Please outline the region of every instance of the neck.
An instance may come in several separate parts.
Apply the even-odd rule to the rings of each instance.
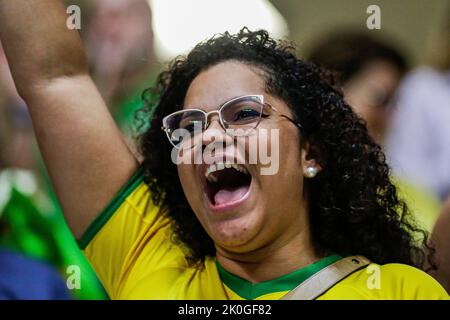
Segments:
[[[305,230],[288,239],[281,240],[253,251],[252,252],[238,253],[228,251],[222,248],[217,248],[216,257],[218,261],[227,271],[248,281],[255,283],[266,281],[282,276],[307,266],[322,258],[315,251],[311,241],[309,231]]]

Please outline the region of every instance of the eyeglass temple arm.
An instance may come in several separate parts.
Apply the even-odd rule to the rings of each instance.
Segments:
[[[303,129],[302,125],[289,117],[285,115],[281,114],[282,117],[284,117],[298,127],[298,128]]]
[[[291,118],[285,115],[280,113],[280,111],[279,111],[274,107],[268,103],[264,103],[273,110],[279,113],[280,115],[288,120],[298,127],[298,128],[303,129],[302,125]]]

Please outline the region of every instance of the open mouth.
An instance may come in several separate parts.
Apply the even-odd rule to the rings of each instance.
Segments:
[[[217,164],[208,165],[204,174],[206,179],[205,190],[210,203],[214,207],[219,207],[226,208],[232,205],[236,205],[242,202],[248,194],[251,185],[252,177],[244,166],[238,164],[216,163]]]

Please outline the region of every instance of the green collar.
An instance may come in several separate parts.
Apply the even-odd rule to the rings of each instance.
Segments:
[[[271,293],[289,291],[293,289],[314,274],[338,260],[342,259],[342,256],[338,255],[330,255],[305,267],[274,279],[254,284],[248,281],[230,273],[223,268],[216,259],[216,265],[221,279],[224,284],[241,297],[248,300],[252,300],[260,296]]]

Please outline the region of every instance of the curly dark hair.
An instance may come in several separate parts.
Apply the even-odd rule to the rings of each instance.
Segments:
[[[177,172],[176,165],[172,163],[170,155],[172,147],[161,128],[161,121],[164,116],[175,111],[182,106],[189,85],[199,73],[221,62],[233,60],[262,70],[267,92],[280,98],[290,107],[298,122],[302,124],[301,141],[308,141],[318,162],[325,169],[307,184],[310,206],[310,225],[313,242],[318,250],[325,250],[340,254],[361,254],[379,264],[392,263],[403,263],[421,267],[425,257],[422,249],[428,236],[423,230],[416,227],[405,203],[399,199],[396,189],[390,179],[390,171],[381,148],[369,137],[364,121],[358,117],[346,103],[329,74],[314,64],[300,59],[295,54],[293,45],[285,42],[277,42],[264,30],[252,32],[245,28],[235,35],[229,33],[219,34],[198,45],[185,57],[177,57],[167,70],[159,74],[156,86],[145,91],[143,95],[146,106],[140,113],[140,118],[152,116],[150,127],[139,136],[139,146],[143,157],[144,179],[150,188],[154,201],[175,220],[174,240],[186,244],[191,250],[191,258],[197,262],[209,255],[215,255],[215,245],[196,217],[186,199]]]

